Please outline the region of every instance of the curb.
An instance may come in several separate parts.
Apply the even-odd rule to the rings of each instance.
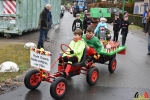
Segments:
[[[145,36],[145,37],[134,32],[130,31],[128,32],[132,34],[133,34],[142,38],[148,40],[147,36]]]

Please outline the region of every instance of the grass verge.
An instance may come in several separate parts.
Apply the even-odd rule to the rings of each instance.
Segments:
[[[10,72],[0,73],[0,83],[6,80],[6,79],[10,79],[14,78],[19,75],[23,74],[23,72],[25,72],[30,66],[30,51],[26,49],[25,50],[22,44],[6,44],[2,43],[1,45],[0,43],[0,64],[1,64],[6,61],[12,61],[16,63],[19,67],[19,71],[17,72]]]
[[[141,30],[144,29],[140,27],[135,25],[129,25],[129,29],[132,30]]]

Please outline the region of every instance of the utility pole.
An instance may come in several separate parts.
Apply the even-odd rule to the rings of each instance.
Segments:
[[[94,0],[92,0],[92,3],[94,3]]]
[[[123,0],[122,10],[122,14],[124,14],[124,12],[125,0]]]

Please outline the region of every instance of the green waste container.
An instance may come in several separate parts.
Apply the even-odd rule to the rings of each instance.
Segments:
[[[39,29],[38,28],[38,21],[40,12],[42,11],[46,4],[48,4],[48,3],[52,5],[52,9],[51,10],[53,18],[53,23],[54,25],[59,23],[60,21],[60,14],[61,0],[0,0],[0,33],[9,34],[9,35],[14,34],[16,34],[21,35],[23,31],[24,32],[35,30]]]
[[[90,11],[91,17],[94,18],[107,17],[111,17],[111,13],[109,12],[108,8],[91,8]]]
[[[111,17],[111,13],[103,13],[103,15],[101,16],[106,17]]]

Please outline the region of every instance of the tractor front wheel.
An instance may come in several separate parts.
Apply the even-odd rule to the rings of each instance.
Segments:
[[[60,77],[56,79],[52,82],[52,83],[50,87],[50,93],[53,98],[57,100],[62,99],[65,95],[67,91],[68,85],[68,84],[65,78],[61,77]]]
[[[41,71],[34,69],[26,73],[24,80],[24,83],[27,88],[33,90],[37,88],[40,84],[41,83],[40,78],[40,74],[39,76],[40,72]]]

